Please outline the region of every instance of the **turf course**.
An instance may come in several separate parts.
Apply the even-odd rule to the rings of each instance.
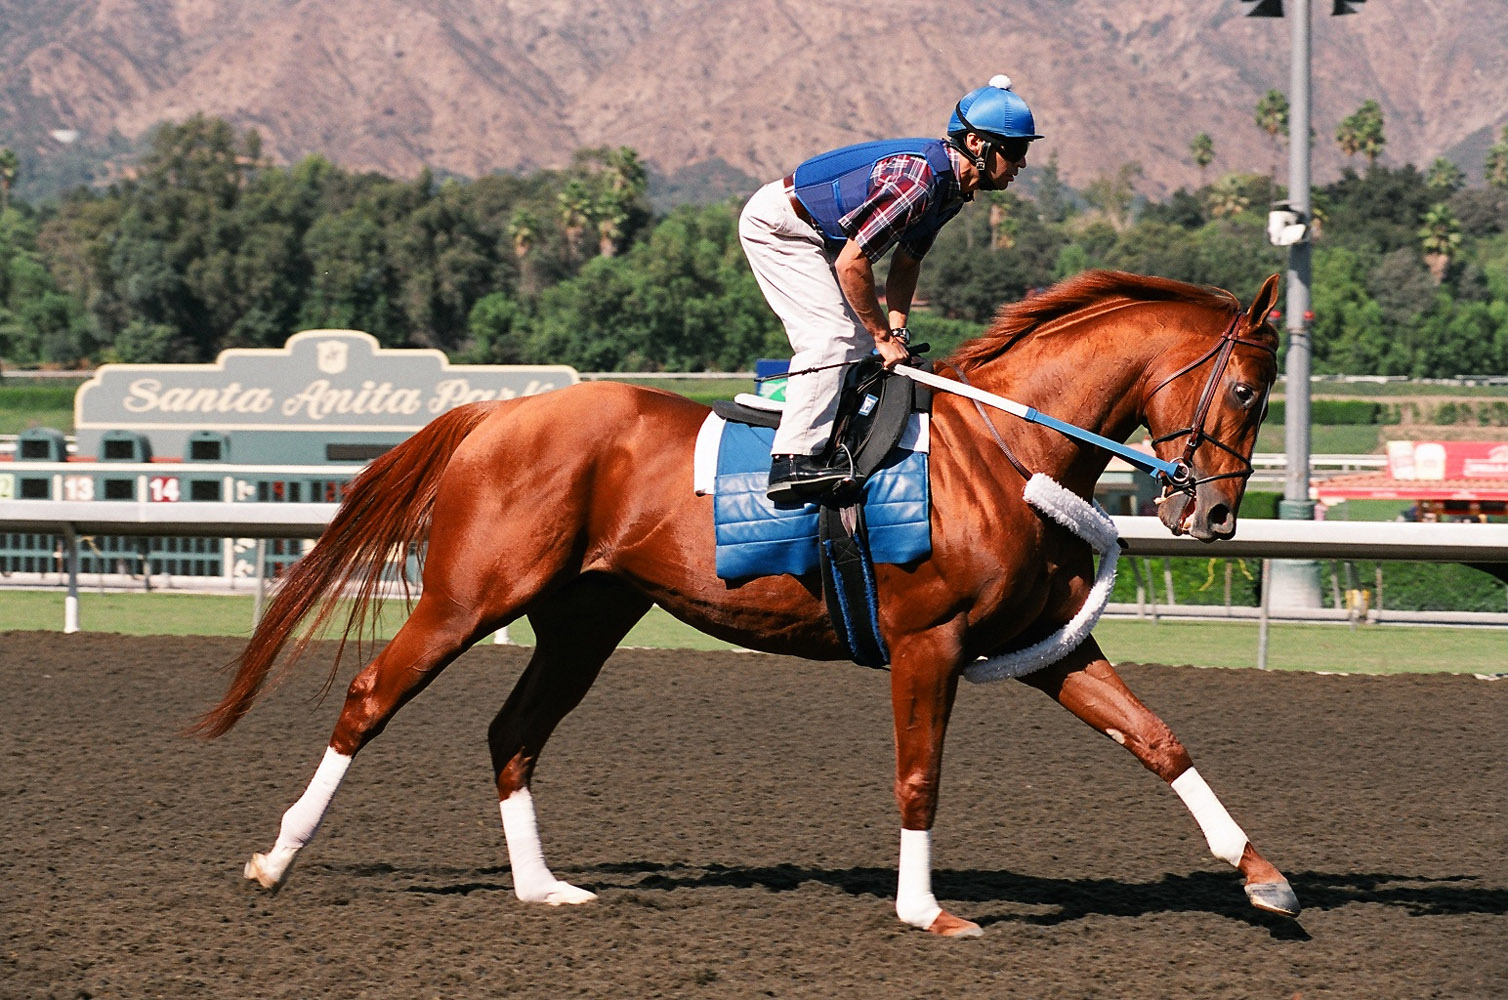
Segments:
[[[1408,672],[1502,673],[1506,640],[1502,629],[1282,624],[1270,625],[1268,666],[1277,669],[1382,674]],[[251,596],[80,592],[80,625],[85,631],[141,635],[249,635],[254,603]],[[1249,622],[1157,622],[1107,618],[1095,629],[1095,636],[1113,663],[1129,661],[1235,668],[1256,666],[1257,625]],[[61,630],[63,618],[62,590],[0,590],[0,630]],[[693,649],[727,649],[735,647],[692,630],[656,607],[631,633],[623,645]],[[378,635],[390,636],[402,619],[402,602],[389,602]],[[508,639],[517,644],[531,645],[534,637],[525,620],[510,626]]]

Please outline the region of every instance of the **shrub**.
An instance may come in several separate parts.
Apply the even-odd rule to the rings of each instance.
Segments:
[[[1311,423],[1321,425],[1370,425],[1391,422],[1384,419],[1383,406],[1377,402],[1366,400],[1336,399],[1318,399],[1310,401]],[[1271,401],[1266,422],[1270,424],[1284,423],[1286,414],[1285,400]]]

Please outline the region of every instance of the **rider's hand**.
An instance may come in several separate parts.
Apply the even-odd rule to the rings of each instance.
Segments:
[[[876,350],[883,361],[885,369],[890,369],[899,364],[908,362],[910,358],[909,347],[898,338],[892,337],[882,342],[876,341]]]

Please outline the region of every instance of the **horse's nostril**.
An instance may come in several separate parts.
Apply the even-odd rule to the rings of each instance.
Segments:
[[[1216,504],[1209,510],[1208,522],[1211,528],[1217,530],[1224,530],[1229,528],[1233,521],[1231,508],[1224,504]]]

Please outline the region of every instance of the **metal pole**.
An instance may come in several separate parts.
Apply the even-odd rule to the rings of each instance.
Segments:
[[[255,568],[255,585],[253,615],[253,630],[259,625],[262,617],[264,607],[265,591],[266,538],[257,538],[254,549]]]
[[[1315,504],[1310,499],[1310,439],[1311,311],[1310,292],[1312,267],[1311,244],[1310,114],[1311,0],[1292,0],[1288,16],[1292,29],[1289,144],[1290,148],[1289,206],[1306,222],[1305,238],[1289,248],[1285,312],[1289,343],[1286,357],[1285,426],[1286,475],[1284,499],[1279,503],[1279,516],[1284,519],[1313,520]],[[1280,560],[1273,564],[1273,603],[1278,606],[1321,607],[1318,563],[1305,560]]]
[[[63,632],[68,634],[77,633],[80,629],[79,616],[78,567],[77,538],[72,524],[64,524],[63,529],[64,556],[67,576],[67,590],[65,598],[65,619]]]
[[[1269,630],[1269,620],[1271,584],[1271,560],[1263,559],[1262,564],[1262,578],[1261,597],[1259,609],[1259,628],[1257,650],[1257,668],[1263,670],[1267,669]]]

